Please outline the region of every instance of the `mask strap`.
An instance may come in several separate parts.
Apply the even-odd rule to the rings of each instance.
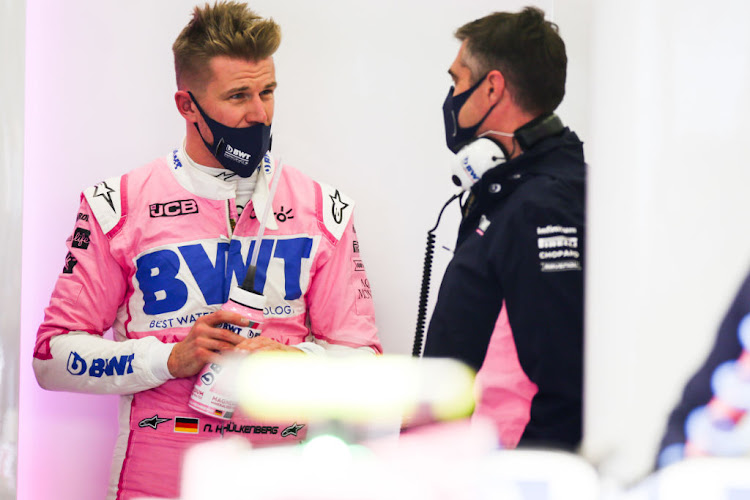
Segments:
[[[478,138],[484,137],[486,135],[496,135],[504,137],[514,138],[516,134],[510,133],[491,130],[488,130],[479,135]]]
[[[193,124],[198,132],[198,133],[208,150],[214,154],[218,153],[218,146],[215,150],[213,144],[208,143],[202,134],[198,125],[197,122]],[[187,92],[196,106],[201,115],[207,123],[214,121],[206,114],[198,103],[191,91],[187,91]]]

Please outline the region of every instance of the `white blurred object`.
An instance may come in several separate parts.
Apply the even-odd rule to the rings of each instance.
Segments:
[[[597,473],[592,465],[579,456],[571,453],[541,449],[539,450],[502,450],[494,452],[480,462],[480,469],[476,479],[481,487],[482,498],[501,498],[492,494],[497,484],[508,483],[514,484],[521,490],[523,500],[595,500],[600,498],[600,483]]]
[[[491,426],[473,425],[466,421],[440,424],[403,436],[398,446],[371,443],[367,446],[347,444],[334,436],[318,436],[305,445],[254,449],[245,440],[231,439],[200,444],[188,451],[183,472],[181,500],[202,500],[207,498],[269,500],[402,500],[594,500],[599,498],[599,481],[594,468],[577,455],[557,451],[531,450],[491,451],[489,445],[493,432]]]
[[[745,500],[750,499],[750,459],[744,458],[691,458],[667,467],[650,476],[629,492],[623,496],[623,500],[682,500],[689,499],[712,500]]]
[[[388,445],[382,448],[348,444],[333,436],[318,436],[304,445],[257,449],[252,449],[246,441],[237,439],[210,442],[193,447],[186,456],[183,472],[181,500],[202,500],[207,498],[269,500],[352,500],[403,500],[503,498],[509,500],[523,500],[519,490],[511,481],[501,480],[493,482],[493,496],[481,496],[478,465],[486,455],[484,429],[467,423],[438,426],[431,432],[407,438],[408,445],[403,447]],[[463,441],[458,453],[451,445]],[[425,447],[414,446],[419,441],[423,441]]]

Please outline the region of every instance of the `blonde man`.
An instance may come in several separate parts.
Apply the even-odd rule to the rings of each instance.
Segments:
[[[206,363],[218,360],[221,352],[271,350],[323,355],[330,350],[381,353],[369,290],[362,291],[367,276],[361,265],[352,216],[353,202],[333,187],[315,182],[290,166],[279,171],[269,152],[276,83],[273,55],[280,43],[280,28],[270,19],[263,19],[239,2],[223,2],[198,8],[173,45],[178,88],[174,100],[187,125],[184,142],[166,156],[121,176],[108,179],[84,191],[68,254],[37,336],[33,364],[39,383],[44,389],[121,395],[120,425],[108,498],[178,497],[181,459],[186,448],[202,441],[239,434],[257,445],[294,443],[305,437],[304,421],[258,422],[240,412],[218,420],[187,407],[196,376]],[[248,319],[220,308],[227,300],[230,289],[245,281],[259,228],[259,216],[269,196],[271,181],[281,175],[250,284],[266,298],[263,335],[248,340],[219,325],[248,326]],[[111,327],[114,341],[102,336]]]

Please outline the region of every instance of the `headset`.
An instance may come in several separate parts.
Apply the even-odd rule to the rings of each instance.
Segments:
[[[435,226],[427,232],[427,241],[424,262],[422,282],[418,307],[416,331],[413,346],[412,356],[421,357],[422,353],[427,304],[430,285],[432,263],[434,255],[435,233],[442,215],[447,206],[456,199],[461,197],[465,191],[469,189],[489,170],[506,162],[509,156],[504,146],[498,141],[489,137],[479,137],[466,144],[456,155],[452,168],[453,173],[452,177],[453,183],[461,189],[445,203],[440,211]],[[516,130],[513,136],[523,151],[528,151],[544,139],[561,134],[565,128],[559,117],[552,112],[538,117]]]

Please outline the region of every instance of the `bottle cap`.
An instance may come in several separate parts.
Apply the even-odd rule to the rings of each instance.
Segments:
[[[266,299],[264,295],[253,292],[237,287],[233,287],[230,292],[229,299],[244,306],[259,310],[263,310],[266,303]]]

